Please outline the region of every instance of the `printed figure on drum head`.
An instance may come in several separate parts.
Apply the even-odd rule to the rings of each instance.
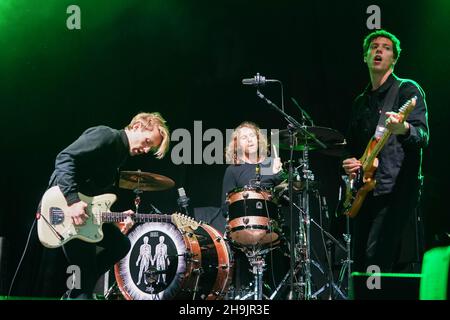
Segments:
[[[165,271],[168,266],[170,265],[170,261],[168,257],[167,250],[167,245],[163,242],[165,241],[165,237],[161,235],[159,238],[159,244],[157,245],[156,246],[154,259],[152,263],[153,265],[156,260],[156,269],[159,271]],[[161,283],[166,286],[166,273],[162,273],[158,275],[157,285]]]
[[[144,243],[140,246],[140,253],[138,258],[136,262],[136,266],[139,266],[139,273],[138,280],[136,284],[140,285],[142,277],[144,272],[147,271],[150,265],[151,261],[153,265],[153,262],[151,254],[151,245],[148,244],[149,239],[146,235],[143,240]],[[148,284],[146,277],[144,277],[144,284]]]

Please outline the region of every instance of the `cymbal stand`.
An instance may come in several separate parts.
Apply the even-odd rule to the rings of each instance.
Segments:
[[[136,194],[134,201],[135,207],[135,213],[138,213],[140,202],[141,204],[141,199],[140,195],[144,192],[140,189],[140,185],[141,179],[142,178],[138,177],[137,182],[137,188],[132,191]],[[141,172],[140,168],[139,170],[138,168],[138,172]]]
[[[140,195],[144,192],[142,190],[138,189],[134,189],[133,191],[136,195],[134,201],[135,209],[135,213],[138,213],[140,204],[141,203],[141,199]]]
[[[334,299],[336,291],[342,299],[347,300],[348,298],[345,294],[341,289],[343,278],[345,274],[346,268],[349,272],[351,268],[351,262],[349,253],[350,251],[350,243],[348,238],[346,238],[347,234],[344,234],[344,238],[346,242],[346,247],[343,246],[339,240],[338,240],[331,234],[325,230],[324,230],[322,226],[312,219],[311,220],[312,224],[316,226],[329,240],[326,241],[327,245],[327,260],[329,265],[328,276],[329,283],[324,286],[328,287],[330,292],[329,297],[330,300]],[[331,247],[333,243],[339,247],[343,251],[347,253],[347,260],[341,261],[343,264],[341,268],[339,279],[337,284],[334,283],[332,275],[331,254]],[[315,295],[319,295],[316,292]],[[347,274],[350,276],[350,273]]]
[[[262,300],[263,293],[262,289],[263,285],[263,273],[265,265],[265,260],[264,255],[259,252],[255,252],[251,253],[247,253],[247,257],[252,268],[252,272],[254,276],[254,300]]]
[[[290,138],[290,161],[288,182],[289,196],[290,199],[293,199],[293,164],[294,136],[295,131],[297,130],[323,148],[326,149],[326,145],[324,144],[308,131],[305,128],[305,124],[301,125],[298,121],[284,111],[284,106],[280,109],[277,105],[270,100],[265,97],[261,92],[258,87],[256,91],[257,96],[264,101],[278,112],[283,115],[284,119],[288,122],[287,128],[288,127]],[[299,291],[294,289],[294,285],[295,253],[295,244],[293,228],[293,204],[291,200],[290,203],[291,235],[290,247],[291,251],[290,268],[290,292],[288,298],[290,299],[294,299],[294,291]],[[309,219],[305,220],[309,223]],[[282,87],[282,83],[280,82],[280,83]],[[310,239],[305,239],[308,241]],[[310,272],[309,275],[310,278]]]
[[[303,152],[302,159],[303,169],[302,167],[303,177],[305,180],[305,187],[302,193],[302,206],[300,206],[304,209],[300,211],[300,239],[299,243],[300,247],[300,250],[303,254],[303,259],[302,259],[304,266],[305,286],[304,299],[309,301],[312,297],[312,291],[311,268],[311,259],[310,222],[309,194],[310,189],[309,186],[309,182],[314,180],[314,176],[312,172],[309,168],[309,163],[308,140],[306,140],[305,146]],[[304,229],[302,230],[303,225]]]
[[[350,223],[349,219],[350,220],[349,216],[346,216],[346,232],[347,233],[343,234],[344,240],[346,244],[346,249],[343,251],[346,252],[346,259],[342,261],[342,266],[339,277],[338,282],[338,287],[342,287],[341,286],[346,272],[347,274],[347,293],[349,293],[351,288],[351,283],[352,279],[351,274],[351,265],[353,262],[353,260],[351,260],[351,242]]]
[[[254,276],[254,281],[253,292],[246,295],[239,300],[244,300],[253,296],[253,300],[263,300],[263,273],[266,265],[265,260],[266,254],[272,249],[262,249],[253,247],[251,248],[243,248],[242,250],[245,254],[247,258],[252,269],[252,273]]]

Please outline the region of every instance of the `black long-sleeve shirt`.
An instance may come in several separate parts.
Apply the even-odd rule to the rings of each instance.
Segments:
[[[428,145],[429,133],[427,114],[427,107],[425,99],[425,93],[417,83],[408,79],[401,79],[391,74],[382,86],[372,92],[370,83],[361,95],[356,98],[353,107],[347,138],[347,157],[361,157],[369,141],[374,134],[387,93],[396,80],[400,81],[399,93],[394,103],[393,111],[398,112],[399,108],[408,100],[417,95],[416,106],[405,120],[410,124],[410,131],[405,135],[392,135],[378,155],[379,165],[375,175],[377,184],[373,195],[386,194],[392,192],[397,182],[401,184],[412,184],[411,187],[416,187],[419,182],[422,154],[421,149]]]
[[[59,153],[56,158],[55,165],[55,169],[50,179],[49,185],[52,186],[58,185],[65,197],[69,205],[79,201],[78,192],[88,195],[96,195],[110,191],[111,187],[115,184],[118,174],[118,169],[125,161],[129,155],[129,142],[124,130],[118,130],[110,128],[106,126],[97,126],[88,129],[75,141]]]

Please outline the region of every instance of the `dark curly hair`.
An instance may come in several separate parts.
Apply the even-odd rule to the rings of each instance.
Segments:
[[[385,30],[381,29],[376,31],[372,32],[366,36],[363,42],[363,44],[364,56],[365,56],[373,39],[380,37],[383,37],[391,40],[393,44],[393,48],[394,58],[396,61],[400,55],[401,49],[400,45],[400,41],[395,35]]]

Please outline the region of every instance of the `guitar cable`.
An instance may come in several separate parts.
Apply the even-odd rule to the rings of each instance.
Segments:
[[[59,240],[63,240],[64,239],[62,235],[55,229],[45,217],[44,215],[38,214],[37,213],[37,218],[36,220],[40,218],[43,218],[47,225],[59,239]]]
[[[8,297],[12,295],[11,294],[15,280],[24,258],[28,247],[30,242],[31,235],[37,220],[37,218],[35,218],[28,234],[28,236],[26,244],[19,262],[14,275],[11,281],[10,287],[7,295]]]
[[[44,220],[50,228],[61,241],[63,238],[61,234],[51,225],[45,217],[45,216],[41,215],[40,210],[41,204],[39,204],[39,209],[35,216],[35,218],[31,227],[29,231],[26,243],[21,257],[18,264],[10,285],[7,296],[11,296],[11,294],[14,284],[16,278],[21,266],[30,242],[31,236],[33,230],[37,220],[41,218],[45,219]]]

